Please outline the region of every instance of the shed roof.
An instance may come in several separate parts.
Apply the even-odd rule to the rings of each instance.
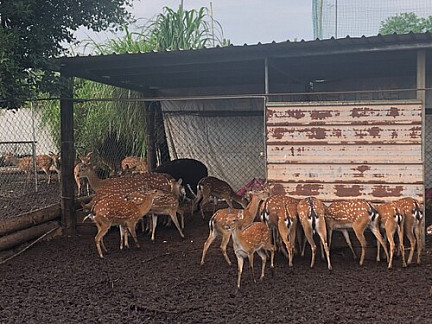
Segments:
[[[62,73],[67,76],[73,76],[147,93],[151,90],[169,91],[173,89],[188,89],[188,94],[194,95],[194,89],[211,88],[210,94],[232,94],[232,87],[240,87],[244,93],[250,89],[256,93],[264,93],[265,61],[268,61],[269,83],[284,83],[292,81],[306,82],[321,79],[357,77],[407,76],[416,74],[416,56],[419,49],[426,49],[428,57],[432,54],[432,34],[428,33],[393,35],[320,40],[261,44],[208,48],[196,50],[186,50],[125,54],[117,54],[90,56],[61,57],[59,61]],[[428,68],[432,67],[432,60],[427,60]]]

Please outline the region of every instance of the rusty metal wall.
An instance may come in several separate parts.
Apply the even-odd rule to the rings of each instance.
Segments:
[[[295,197],[316,196],[326,201],[355,198],[362,198],[374,201],[390,201],[405,196],[412,196],[423,200],[424,190],[424,176],[422,154],[422,104],[418,101],[387,101],[351,102],[267,103],[266,119],[267,167],[268,179],[276,184],[276,190]]]

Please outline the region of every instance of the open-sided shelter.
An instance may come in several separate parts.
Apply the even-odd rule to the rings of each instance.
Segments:
[[[425,141],[428,133],[427,114],[431,108],[431,92],[432,38],[430,33],[395,35],[262,44],[160,52],[59,58],[59,69],[64,78],[77,77],[138,91],[144,94],[148,116],[153,115],[156,103],[161,104],[171,157],[197,158],[208,164],[210,173],[222,176],[229,182],[236,177],[237,187],[243,180],[255,177],[265,177],[276,184],[276,189],[296,197],[318,196],[327,201],[348,198],[365,198],[374,201],[393,200],[403,196],[412,196],[423,199],[425,182],[430,183],[425,163],[427,156]],[[70,87],[65,90],[61,101],[63,177],[62,202],[64,227],[73,233],[75,225],[73,205],[74,195],[72,170],[75,156],[73,138],[73,99]],[[153,127],[148,127],[148,163],[155,166],[156,154],[152,139]],[[239,137],[235,145],[227,144],[227,136]]]

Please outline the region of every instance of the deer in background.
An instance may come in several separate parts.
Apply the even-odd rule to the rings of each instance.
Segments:
[[[126,156],[121,162],[121,169],[123,173],[132,172],[132,173],[136,172],[143,173],[148,172],[147,162],[145,157],[130,156]]]
[[[33,160],[33,156],[29,156],[20,158],[15,157],[12,153],[8,153],[4,155],[4,161],[12,164],[16,166],[25,173],[26,177],[26,182],[28,181],[34,168]],[[51,180],[51,173],[50,169],[53,162],[52,158],[48,155],[37,155],[35,160],[36,164],[36,169],[41,169],[48,177],[47,183],[49,184]]]
[[[103,258],[101,244],[104,251],[108,252],[103,242],[103,238],[112,225],[118,225],[128,229],[134,240],[137,247],[140,247],[136,234],[135,228],[137,223],[143,216],[149,212],[155,198],[163,193],[159,190],[148,190],[145,194],[141,194],[143,199],[139,202],[133,202],[128,200],[110,197],[106,197],[98,201],[94,208],[95,214],[93,218],[98,230],[95,240],[96,245],[100,258]],[[127,235],[122,234],[122,239],[126,240],[125,245],[128,246]],[[135,195],[139,195],[136,192]],[[122,227],[120,230],[123,231]]]
[[[219,209],[211,218],[209,222],[209,227],[210,231],[207,239],[204,244],[201,261],[201,265],[204,264],[206,253],[210,246],[217,236],[222,235],[222,241],[220,247],[223,255],[227,263],[231,266],[231,263],[226,250],[231,235],[230,231],[226,229],[227,222],[234,216],[239,219],[239,226],[247,226],[253,222],[257,212],[260,201],[268,198],[269,194],[266,188],[259,190],[250,191],[251,200],[244,210],[231,208]]]
[[[417,263],[420,264],[421,262],[421,252],[423,247],[422,236],[423,224],[424,220],[423,213],[423,208],[419,201],[415,199],[410,197],[406,197],[398,200],[394,202],[396,206],[404,218],[404,230],[408,239],[410,243],[410,251],[407,263],[411,265],[413,257],[416,244],[417,242]]]
[[[274,248],[271,243],[270,232],[269,228],[262,222],[255,222],[251,223],[245,227],[242,221],[245,215],[243,214],[232,215],[227,219],[224,229],[230,232],[233,240],[233,244],[238,263],[238,268],[237,289],[240,290],[241,279],[244,261],[245,258],[248,257],[254,283],[256,283],[253,264],[254,262],[254,254],[256,251],[262,260],[262,264],[260,280],[264,277],[267,258],[267,252],[270,252],[271,259],[270,263],[272,274],[274,273]]]
[[[397,208],[395,203],[391,202],[381,204],[377,205],[377,210],[380,217],[380,227],[385,230],[385,236],[389,244],[389,250],[388,269],[392,268],[393,257],[395,248],[394,237],[395,232],[397,232],[399,241],[399,245],[402,256],[402,266],[406,267],[404,248],[403,241],[403,232],[404,220],[402,215]],[[377,241],[377,261],[380,261],[380,245]]]
[[[287,253],[281,246],[281,250],[286,253],[289,263],[289,267],[293,268],[293,258],[294,254],[298,220],[297,213],[297,205],[300,200],[295,198],[284,195],[272,195],[260,206],[261,212],[260,212],[262,219],[273,232],[273,243],[276,247],[281,239],[285,246]]]
[[[201,199],[200,207],[203,220],[205,217],[203,209],[204,205],[209,202],[211,197],[214,197],[214,202],[213,215],[216,207],[216,199],[221,199],[225,200],[229,207],[234,209],[233,201],[237,202],[245,209],[248,203],[248,202],[245,198],[240,196],[236,194],[230,185],[226,182],[222,180],[211,176],[202,178],[198,183],[197,188],[197,196],[193,199],[192,206],[192,214],[193,214],[197,205]]]
[[[324,247],[327,259],[328,266],[328,270],[331,271],[332,267],[330,260],[330,253],[329,246],[327,243],[327,234],[325,214],[325,206],[322,201],[314,197],[310,197],[300,200],[297,206],[297,210],[298,216],[302,226],[305,236],[310,245],[311,245],[312,255],[310,267],[312,268],[314,267],[316,251],[316,245],[312,236],[316,233],[319,235],[321,243]]]
[[[79,171],[82,164],[87,165],[92,165],[91,161],[93,153],[94,152],[89,152],[84,156],[78,156],[79,162],[74,167],[73,174],[74,172],[74,178],[77,185],[78,192],[78,196],[82,195],[81,194],[81,189],[84,185],[85,186],[87,194],[88,195],[90,195],[90,189],[89,184],[87,178],[83,177],[79,178]]]
[[[383,248],[388,261],[389,257],[387,248],[383,241],[379,228],[379,214],[375,206],[363,199],[353,199],[351,200],[337,201],[332,203],[326,210],[325,218],[329,235],[329,246],[331,246],[332,233],[334,229],[342,231],[353,253],[354,259],[356,256],[349,240],[347,229],[353,229],[354,232],[361,245],[360,267],[364,263],[366,244],[366,240],[364,236],[364,232],[366,228],[369,228],[375,236]]]

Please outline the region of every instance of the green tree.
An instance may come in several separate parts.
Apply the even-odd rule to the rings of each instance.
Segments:
[[[95,31],[99,31],[111,28],[124,24],[131,18],[126,8],[131,5],[132,0],[8,0],[0,2],[0,108],[18,108],[25,100],[33,98],[40,92],[54,91],[59,88],[55,86],[57,80],[52,67],[52,59],[66,52],[65,46],[75,40],[73,34],[81,25]]]
[[[409,13],[403,13],[387,18],[385,21],[381,22],[381,26],[378,32],[383,35],[395,33],[400,34],[405,34],[410,32],[419,33],[428,31],[432,31],[432,15],[427,18],[418,17],[415,13],[411,12]]]
[[[103,146],[104,140],[113,133],[124,142],[127,147],[127,154],[145,156],[146,149],[145,111],[143,102],[135,101],[130,99],[143,97],[140,93],[90,81],[78,79],[75,83],[74,97],[80,99],[103,98],[114,98],[113,101],[84,101],[75,105],[74,113],[75,131],[75,137],[78,151],[82,154],[91,151],[102,153],[99,149]],[[178,12],[168,8],[164,8],[164,13],[160,14],[143,26],[126,26],[122,28],[122,36],[110,39],[101,45],[91,40],[86,42],[85,51],[89,51],[93,55],[117,53],[129,53],[146,52],[155,50],[162,51],[168,49],[174,50],[182,48],[200,48],[204,46],[228,45],[229,41],[223,38],[223,32],[220,24],[209,16],[206,8],[185,10],[180,6]],[[53,138],[59,143],[59,132],[60,126],[59,107],[57,102],[51,101],[41,105],[44,123],[50,127]],[[117,98],[127,100],[121,101],[116,101]],[[212,24],[217,28],[211,28]],[[80,147],[84,148],[81,152]]]

